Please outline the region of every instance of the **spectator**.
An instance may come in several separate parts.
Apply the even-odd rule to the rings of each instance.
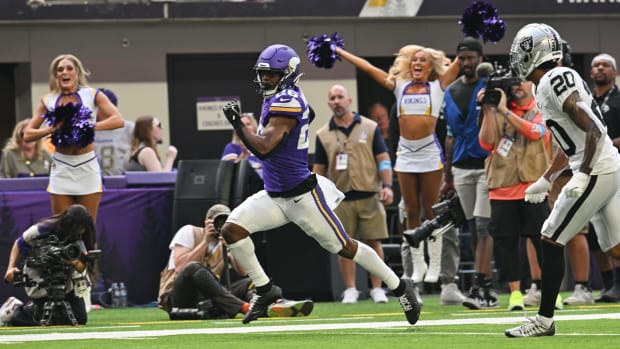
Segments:
[[[620,149],[620,93],[615,83],[617,75],[617,67],[615,58],[608,54],[602,53],[593,58],[591,66],[590,76],[594,83],[593,91],[595,100],[600,108],[607,127],[607,133],[616,149]],[[595,233],[592,227],[588,235],[588,242],[601,273],[603,284],[603,288],[600,294],[595,300],[599,302],[620,302],[620,260],[611,257],[601,252]]]
[[[435,217],[432,208],[439,198],[443,164],[441,148],[435,134],[435,129],[442,103],[445,88],[456,79],[459,67],[457,58],[450,62],[441,51],[416,45],[406,45],[400,49],[392,67],[388,73],[373,65],[366,60],[338,47],[335,51],[344,59],[368,74],[382,86],[394,92],[396,99],[400,133],[395,167],[406,212],[406,234],[421,224],[421,211],[428,220]],[[439,278],[441,258],[441,250],[442,238],[427,242],[429,246],[429,267],[424,260],[424,242],[417,248],[410,248],[414,265],[412,278],[414,282],[437,282]]]
[[[45,148],[40,139],[33,142],[26,142],[24,139],[24,129],[31,119],[26,119],[17,123],[10,138],[2,151],[2,156],[0,160],[0,178],[7,178],[43,176],[49,176],[49,168],[51,161],[51,155]]]
[[[448,198],[457,193],[466,218],[470,233],[474,236],[474,264],[475,276],[473,284],[466,297],[462,297],[461,304],[472,309],[497,307],[499,303],[497,296],[491,288],[492,273],[491,268],[493,242],[488,231],[491,211],[484,169],[484,162],[487,156],[487,151],[481,148],[478,140],[479,126],[479,108],[476,100],[477,94],[484,86],[485,80],[479,78],[476,73],[477,68],[483,59],[482,44],[474,38],[466,37],[456,46],[457,58],[463,75],[449,86],[444,97],[444,108],[443,113],[447,123],[447,134],[445,142],[445,157],[444,178],[440,193],[444,197]],[[444,280],[453,284],[455,280]]]
[[[132,139],[130,160],[125,165],[125,171],[135,171],[164,172],[171,171],[178,152],[175,146],[170,145],[166,154],[166,160],[162,167],[161,159],[157,151],[157,144],[161,144],[163,137],[163,129],[161,121],[153,116],[148,115],[138,117],[136,120]]]
[[[345,230],[353,237],[370,246],[380,258],[384,258],[381,240],[388,237],[385,209],[383,205],[389,205],[393,202],[392,181],[392,169],[386,146],[377,123],[351,110],[352,99],[343,85],[333,85],[328,92],[328,104],[333,114],[329,122],[317,131],[313,169],[316,174],[325,176],[334,182],[339,190],[345,192],[345,199],[334,211],[342,223]],[[339,256],[338,260],[345,287],[342,303],[354,303],[358,301],[359,292],[356,288],[355,263],[351,260]],[[371,288],[370,295],[375,304],[389,302],[381,285],[381,279],[374,275],[370,275]]]
[[[129,159],[134,123],[133,121],[125,120],[124,127],[112,130],[98,131],[95,132],[96,142],[96,152],[104,175],[109,176],[116,175],[120,175],[124,173],[124,166]],[[116,95],[111,89],[100,88],[100,91],[105,94],[114,105],[118,107],[118,100]]]
[[[51,195],[52,214],[59,214],[72,204],[80,204],[86,207],[95,222],[103,188],[101,172],[95,151],[94,131],[121,128],[124,124],[122,116],[106,95],[93,88],[88,87],[86,78],[89,73],[78,58],[68,53],[56,57],[50,64],[49,93],[43,96],[36,108],[34,115],[24,130],[24,141],[36,141],[50,135],[55,148],[55,152],[52,161],[48,191]],[[40,128],[45,121],[45,126]]]
[[[233,130],[231,142],[227,143],[221,156],[221,160],[232,161],[236,163],[246,158],[256,173],[262,179],[262,162],[253,154],[247,149],[235,131]],[[241,120],[248,129],[255,133],[257,132],[258,126],[253,114],[254,113],[241,113]]]
[[[386,145],[389,144],[389,113],[387,107],[381,103],[378,102],[371,105],[368,109],[368,117],[377,123],[381,135]]]
[[[220,280],[231,281],[230,270],[226,269],[225,259],[229,256],[220,235],[221,227],[231,210],[226,206],[218,203],[210,207],[205,215],[205,227],[198,227],[190,225],[184,226],[177,231],[168,247],[171,251],[168,263],[162,274],[158,299],[160,308],[170,313],[172,319],[175,314],[171,313],[173,308],[198,308],[200,303],[208,300],[212,301],[212,306],[203,310],[208,312],[207,317],[233,317],[239,313],[246,314],[250,306],[249,302],[254,293],[253,285],[250,279],[235,263],[231,263],[238,276],[228,289],[221,284]],[[280,299],[269,307],[268,315],[273,316],[306,316],[313,310],[313,301],[307,300],[297,302]]]

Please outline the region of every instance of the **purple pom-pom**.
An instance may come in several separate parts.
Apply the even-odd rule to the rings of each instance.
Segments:
[[[344,41],[337,33],[333,33],[330,37],[325,34],[318,36],[314,36],[307,41],[307,54],[310,61],[316,66],[322,68],[332,68],[337,58],[340,59],[336,52],[336,47],[344,48]]]
[[[93,142],[95,137],[94,126],[90,120],[92,112],[89,108],[84,106],[80,103],[76,104],[68,103],[44,114],[45,123],[50,126],[56,125],[57,123],[62,122],[62,126],[52,135],[52,143],[56,146],[64,146],[75,145],[80,147],[84,147]]]
[[[465,9],[459,23],[463,26],[462,30],[466,36],[470,36],[476,38],[482,38],[485,42],[489,41],[496,42],[503,38],[506,29],[506,25],[503,19],[499,18],[497,9],[492,4],[482,1],[474,1]]]
[[[500,41],[503,37],[506,30],[506,24],[503,19],[497,17],[493,17],[493,18],[485,20],[484,31],[482,36],[484,41],[490,41],[494,43]]]

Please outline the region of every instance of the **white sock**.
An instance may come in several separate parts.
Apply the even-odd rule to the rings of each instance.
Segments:
[[[266,285],[269,281],[268,277],[261,266],[255,254],[255,248],[252,240],[250,236],[228,245],[228,246],[232,255],[241,268],[247,272],[257,288],[258,287]]]
[[[370,273],[376,276],[384,282],[390,290],[396,289],[400,283],[400,279],[385,263],[371,247],[357,240],[358,246],[357,252],[353,259],[358,264]]]
[[[537,314],[536,319],[541,323],[547,328],[549,328],[553,322],[553,318],[550,318]]]

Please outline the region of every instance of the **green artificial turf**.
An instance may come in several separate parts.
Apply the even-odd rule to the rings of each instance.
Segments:
[[[600,313],[616,319],[585,319],[556,321],[557,335],[552,337],[515,339],[504,337],[503,330],[522,323],[524,315],[532,316],[536,315],[536,308],[527,308],[525,312],[508,312],[504,308],[473,311],[460,306],[440,306],[437,295],[426,295],[420,323],[412,327],[407,324],[396,299],[391,298],[388,304],[375,304],[367,300],[351,305],[324,302],[315,304],[314,310],[310,316],[293,318],[265,318],[246,325],[241,324],[241,316],[226,320],[170,321],[165,312],[155,308],[104,309],[90,312],[88,325],[78,327],[62,326],[27,328],[0,327],[0,344],[10,344],[11,348],[125,348],[137,349],[142,348],[306,348],[310,349],[353,348],[359,349],[372,348],[391,349],[398,348],[449,348],[468,349],[491,348],[495,349],[512,348],[562,349],[573,348],[616,348],[620,342],[620,304],[602,304],[568,307],[556,312],[556,316],[587,316],[598,317]],[[507,304],[507,295],[501,295],[501,304]],[[123,338],[127,332],[132,332],[133,337]],[[79,336],[98,337],[95,339],[83,339]],[[489,323],[480,324],[481,320]]]

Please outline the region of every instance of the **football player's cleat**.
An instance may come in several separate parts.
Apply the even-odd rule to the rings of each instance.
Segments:
[[[279,299],[278,301],[269,306],[268,313],[268,317],[300,317],[309,315],[313,309],[313,301],[308,299],[299,301],[282,299]]]

